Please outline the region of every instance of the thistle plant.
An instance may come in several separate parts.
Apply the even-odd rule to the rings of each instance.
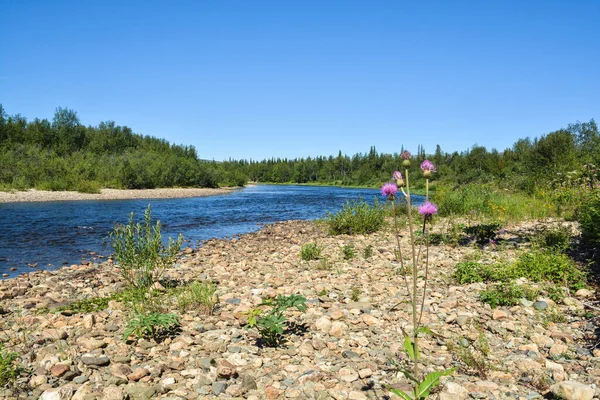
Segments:
[[[413,391],[409,394],[399,389],[389,389],[395,394],[406,400],[424,399],[428,397],[431,389],[438,384],[440,377],[450,375],[455,369],[436,371],[423,376],[420,370],[420,354],[417,336],[421,333],[433,333],[429,328],[421,324],[426,296],[429,267],[429,232],[426,225],[432,223],[433,215],[437,214],[437,206],[429,201],[429,179],[436,170],[434,164],[428,160],[423,161],[421,169],[426,180],[426,191],[425,202],[417,208],[422,220],[422,224],[419,223],[421,234],[424,240],[420,240],[418,245],[415,239],[415,221],[411,204],[409,177],[409,169],[411,162],[411,155],[407,150],[401,153],[405,170],[404,177],[400,171],[395,171],[392,177],[393,181],[382,185],[381,193],[391,202],[394,224],[394,231],[397,249],[395,253],[403,271],[409,271],[403,277],[408,295],[410,299],[413,329],[411,336],[403,328],[404,341],[403,346],[413,364],[412,369],[404,369],[400,371],[412,382]],[[405,265],[397,222],[396,199],[399,189],[406,200],[410,246],[409,265]],[[419,296],[418,289],[419,272],[422,268],[424,283],[421,297]]]

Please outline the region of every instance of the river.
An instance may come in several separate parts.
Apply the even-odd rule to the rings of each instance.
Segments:
[[[137,219],[141,218],[146,207],[151,204],[153,218],[161,220],[163,237],[175,237],[182,232],[186,241],[185,246],[197,246],[201,241],[213,238],[225,238],[258,230],[265,224],[287,220],[309,220],[322,218],[341,209],[345,202],[362,198],[369,203],[381,197],[378,190],[331,187],[258,185],[244,188],[227,195],[191,198],[167,199],[44,202],[36,203],[10,203],[0,204],[0,275],[7,274],[11,277],[34,270],[30,265],[36,264],[36,269],[56,269],[64,265],[77,264],[83,260],[94,261],[91,251],[106,256],[112,251],[109,241],[109,234],[117,223],[127,223],[130,212],[134,212]]]

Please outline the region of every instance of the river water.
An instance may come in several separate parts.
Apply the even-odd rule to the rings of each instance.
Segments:
[[[109,234],[117,223],[127,223],[130,212],[134,212],[137,219],[141,218],[146,207],[151,204],[153,218],[161,220],[163,237],[175,237],[181,232],[187,242],[184,246],[196,246],[201,241],[213,238],[224,238],[257,230],[264,224],[287,220],[307,220],[323,218],[330,212],[337,212],[347,200],[363,199],[370,203],[381,197],[377,189],[356,189],[332,187],[258,185],[245,188],[227,195],[177,199],[165,199],[45,202],[41,203],[14,203],[0,204],[0,274],[7,274],[11,277],[34,270],[28,264],[37,264],[36,269],[53,269],[87,260],[92,261],[91,251],[105,256],[113,252],[109,243]],[[420,199],[417,195],[413,202],[419,203]]]

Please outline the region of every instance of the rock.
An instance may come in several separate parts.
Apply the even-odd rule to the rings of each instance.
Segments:
[[[447,382],[446,385],[445,390],[440,393],[439,398],[441,400],[466,400],[469,396],[469,391],[465,388],[459,384],[454,382]]]
[[[564,345],[565,344],[556,343],[550,348],[549,353],[550,356],[558,356],[564,353],[568,353],[568,346]]]
[[[566,400],[592,400],[594,396],[594,389],[587,385],[574,381],[564,381],[551,386],[550,389],[554,395],[555,395]]]
[[[544,301],[537,301],[533,303],[533,307],[537,310],[544,310],[548,308],[548,304]]]
[[[110,367],[110,373],[114,376],[119,377],[125,380],[127,380],[129,375],[133,372],[129,366],[124,364],[112,364]]]
[[[526,307],[530,307],[533,306],[534,302],[524,298],[520,298],[519,300],[520,304]]]
[[[353,369],[344,367],[339,370],[338,374],[340,378],[342,381],[350,383],[355,381],[359,378],[359,374]]]
[[[148,400],[152,398],[156,392],[156,390],[154,387],[139,383],[128,383],[124,388],[125,392],[130,396],[130,400]]]
[[[235,366],[226,360],[222,359],[218,360],[217,361],[217,375],[220,377],[225,378],[229,378],[231,377],[236,373]]]
[[[29,385],[34,388],[47,383],[47,377],[44,375],[36,375],[32,376],[29,382]]]
[[[95,323],[95,318],[93,314],[86,314],[83,318],[83,324],[84,328],[88,329],[88,330],[92,329]]]
[[[85,365],[92,366],[105,366],[111,363],[109,358],[105,356],[101,356],[97,357],[95,355],[91,354],[85,354],[81,356],[81,360]]]
[[[221,381],[217,381],[212,383],[212,393],[216,396],[222,393],[224,393],[227,387],[226,383]]]
[[[330,331],[332,324],[328,317],[321,317],[315,321],[315,325],[317,330],[323,332],[323,333],[327,333]]]
[[[329,332],[330,335],[335,337],[340,338],[348,331],[348,327],[345,323],[338,321],[334,321],[331,325]]]
[[[587,289],[583,288],[578,290],[577,291],[575,294],[576,297],[581,298],[587,298],[593,296],[593,292]]]
[[[126,376],[129,381],[137,382],[144,377],[150,374],[150,372],[145,368],[138,368],[133,371],[133,372]]]
[[[73,397],[74,391],[73,387],[66,386],[62,386],[64,387],[49,389],[43,392],[39,398],[41,400],[69,400]]]
[[[508,313],[505,311],[498,309],[494,309],[493,314],[492,316],[493,320],[499,320],[508,318]]]
[[[257,385],[255,380],[252,376],[248,374],[244,374],[242,378],[242,387],[247,390],[255,390],[257,389]]]
[[[50,370],[51,374],[55,377],[60,377],[70,370],[70,366],[65,364],[55,364]]]
[[[368,368],[365,368],[358,371],[358,373],[360,378],[363,379],[367,378],[373,375],[373,371],[372,370]]]
[[[105,387],[103,390],[103,399],[106,400],[125,400],[126,398],[126,394],[124,390],[122,388],[114,386],[108,386],[110,387]]]

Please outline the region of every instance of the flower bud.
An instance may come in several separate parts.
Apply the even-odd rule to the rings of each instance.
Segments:
[[[405,167],[409,167],[411,163],[409,159],[405,159],[404,161],[403,159],[402,165]]]

